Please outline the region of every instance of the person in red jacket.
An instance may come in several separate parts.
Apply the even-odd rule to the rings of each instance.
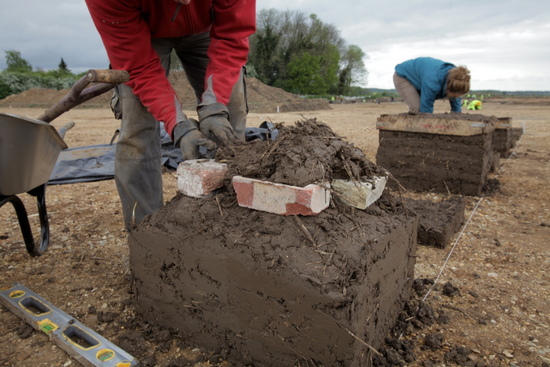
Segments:
[[[184,160],[201,158],[201,146],[210,151],[232,139],[244,139],[247,110],[244,81],[244,66],[247,60],[249,49],[248,37],[256,31],[256,0],[85,0],[92,19],[102,39],[112,69],[129,71],[130,81],[116,87],[113,108],[116,117],[122,120],[115,156],[115,180],[121,201],[125,224],[128,231],[146,216],[163,206],[159,121],[163,123],[166,131],[181,150]],[[173,49],[181,61],[190,84],[195,91],[199,121],[187,117],[183,112],[179,98],[167,78],[170,67],[171,54]]]

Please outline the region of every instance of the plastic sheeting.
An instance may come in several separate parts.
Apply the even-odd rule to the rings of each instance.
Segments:
[[[49,185],[97,181],[110,179],[114,179],[114,164],[116,143],[106,144],[72,148],[61,151],[52,173],[48,182]],[[181,150],[175,147],[168,135],[161,124],[161,165],[170,170],[176,170],[180,162],[182,161]],[[278,136],[278,131],[272,123],[265,121],[257,128],[245,128],[245,139],[248,141],[259,139],[263,141],[269,140],[273,140]]]

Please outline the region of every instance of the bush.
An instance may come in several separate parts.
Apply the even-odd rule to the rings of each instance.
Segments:
[[[60,90],[70,88],[79,78],[79,76],[70,73],[46,72],[10,72],[5,70],[0,72],[0,99],[6,98],[8,96],[14,94],[18,94],[26,90],[34,88],[43,88]]]

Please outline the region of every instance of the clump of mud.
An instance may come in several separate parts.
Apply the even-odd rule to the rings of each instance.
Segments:
[[[277,125],[278,137],[273,141],[254,140],[250,142],[238,142],[229,146],[219,148],[216,155],[216,160],[228,164],[229,171],[227,177],[232,177],[236,175],[294,186],[303,186],[314,183],[321,184],[329,182],[333,179],[343,179],[357,181],[362,181],[377,176],[385,176],[383,170],[368,160],[362,151],[335,134],[329,126],[314,119],[310,119],[296,122],[293,126]]]

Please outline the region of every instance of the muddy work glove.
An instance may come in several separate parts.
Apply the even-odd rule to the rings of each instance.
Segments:
[[[200,121],[200,131],[208,138],[220,145],[226,145],[230,140],[237,139],[237,137],[232,127],[229,122],[229,113],[227,107],[220,103],[214,103],[212,104],[203,106],[198,110],[198,114]]]
[[[181,149],[183,160],[199,159],[203,155],[207,157],[215,153],[217,147],[215,143],[204,136],[199,130],[197,121],[193,119],[188,119],[178,123],[174,129],[173,134],[174,139],[173,140],[175,145]]]

